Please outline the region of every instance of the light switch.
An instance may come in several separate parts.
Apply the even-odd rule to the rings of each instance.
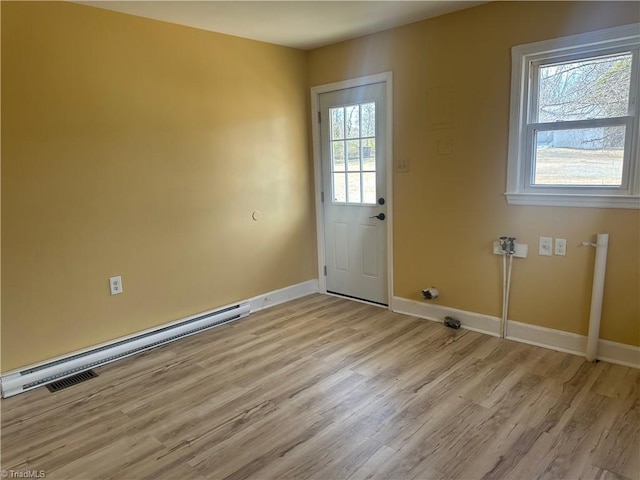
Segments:
[[[396,172],[401,173],[408,173],[409,171],[409,159],[407,158],[402,158],[396,161]]]
[[[539,240],[539,255],[544,256],[552,256],[552,247],[553,239],[550,237],[540,237]]]

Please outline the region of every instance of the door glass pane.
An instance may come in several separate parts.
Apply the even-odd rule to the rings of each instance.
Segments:
[[[361,120],[362,118],[361,127],[362,132],[361,135],[363,137],[375,137],[375,103],[366,103],[361,105]]]
[[[375,172],[364,172],[362,178],[363,182],[362,195],[362,202],[365,204],[376,204],[376,176]]]
[[[352,106],[348,106],[345,108],[346,128],[347,138],[360,138],[360,124],[359,109],[359,105],[354,105]]]
[[[361,179],[360,181],[361,174],[358,172],[354,173],[347,173],[348,179],[348,203],[361,203]]]
[[[338,203],[361,204],[376,204],[376,143],[375,132],[376,128],[375,119],[376,106],[375,101],[361,104],[329,108],[330,126],[331,169],[333,184],[333,201]]]
[[[375,142],[375,138],[370,138],[368,139],[362,139],[362,167],[363,171],[376,171]]]
[[[333,171],[345,171],[344,141],[332,141],[332,159]]]
[[[347,163],[349,171],[360,171],[360,140],[349,140],[346,142],[347,146]]]
[[[622,182],[623,164],[623,155],[625,139],[625,127],[621,126],[545,131],[536,131],[534,166],[534,185],[572,185],[595,186],[620,186]]]
[[[539,68],[538,122],[549,122],[618,117],[628,115],[632,58],[631,52],[610,56],[591,58],[572,62],[544,65]]]
[[[333,173],[333,202],[344,203],[347,201],[346,192],[346,188],[345,173]]]
[[[331,128],[331,138],[335,140],[344,138],[344,107],[338,107],[330,109]]]

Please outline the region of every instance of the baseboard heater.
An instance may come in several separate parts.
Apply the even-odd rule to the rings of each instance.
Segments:
[[[83,352],[2,376],[1,381],[2,398],[6,398],[61,379],[150,349],[247,316],[250,312],[250,302],[244,302],[239,304],[199,315],[153,330]]]

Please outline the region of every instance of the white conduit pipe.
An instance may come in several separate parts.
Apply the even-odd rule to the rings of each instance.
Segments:
[[[509,254],[509,261],[508,272],[506,282],[506,286],[504,295],[503,308],[503,323],[502,321],[503,329],[500,336],[505,339],[507,335],[508,315],[509,301],[510,292],[511,276],[513,260],[513,255]]]
[[[510,289],[512,267],[513,261],[513,255],[511,254],[503,253],[503,291],[502,314],[500,325],[500,337],[504,339],[507,335],[508,313]],[[507,268],[507,262],[506,257],[509,256],[509,260],[508,271]]]
[[[504,236],[499,239],[502,252],[503,262],[503,273],[502,271],[503,281],[502,316],[500,321],[499,334],[501,338],[505,338],[507,334],[508,315],[509,299],[513,258],[515,251],[515,237],[508,237]],[[509,261],[508,272],[507,270],[507,256],[509,256]]]
[[[592,246],[596,248],[592,293],[586,356],[587,361],[592,362],[596,360],[601,318],[604,287],[609,234],[607,233],[598,233],[596,243],[584,242],[582,244],[588,246]]]
[[[503,260],[503,270],[502,275],[503,279],[502,294],[502,314],[500,324],[500,328],[499,333],[501,338],[504,338],[505,325],[506,321],[506,306],[507,276],[507,269],[506,254],[503,252],[502,256]]]

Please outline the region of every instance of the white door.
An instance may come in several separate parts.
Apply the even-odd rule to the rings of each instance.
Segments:
[[[368,85],[320,94],[320,129],[324,208],[324,221],[326,264],[326,284],[328,292],[388,305],[387,272],[387,241],[386,157],[386,87],[384,83]]]

